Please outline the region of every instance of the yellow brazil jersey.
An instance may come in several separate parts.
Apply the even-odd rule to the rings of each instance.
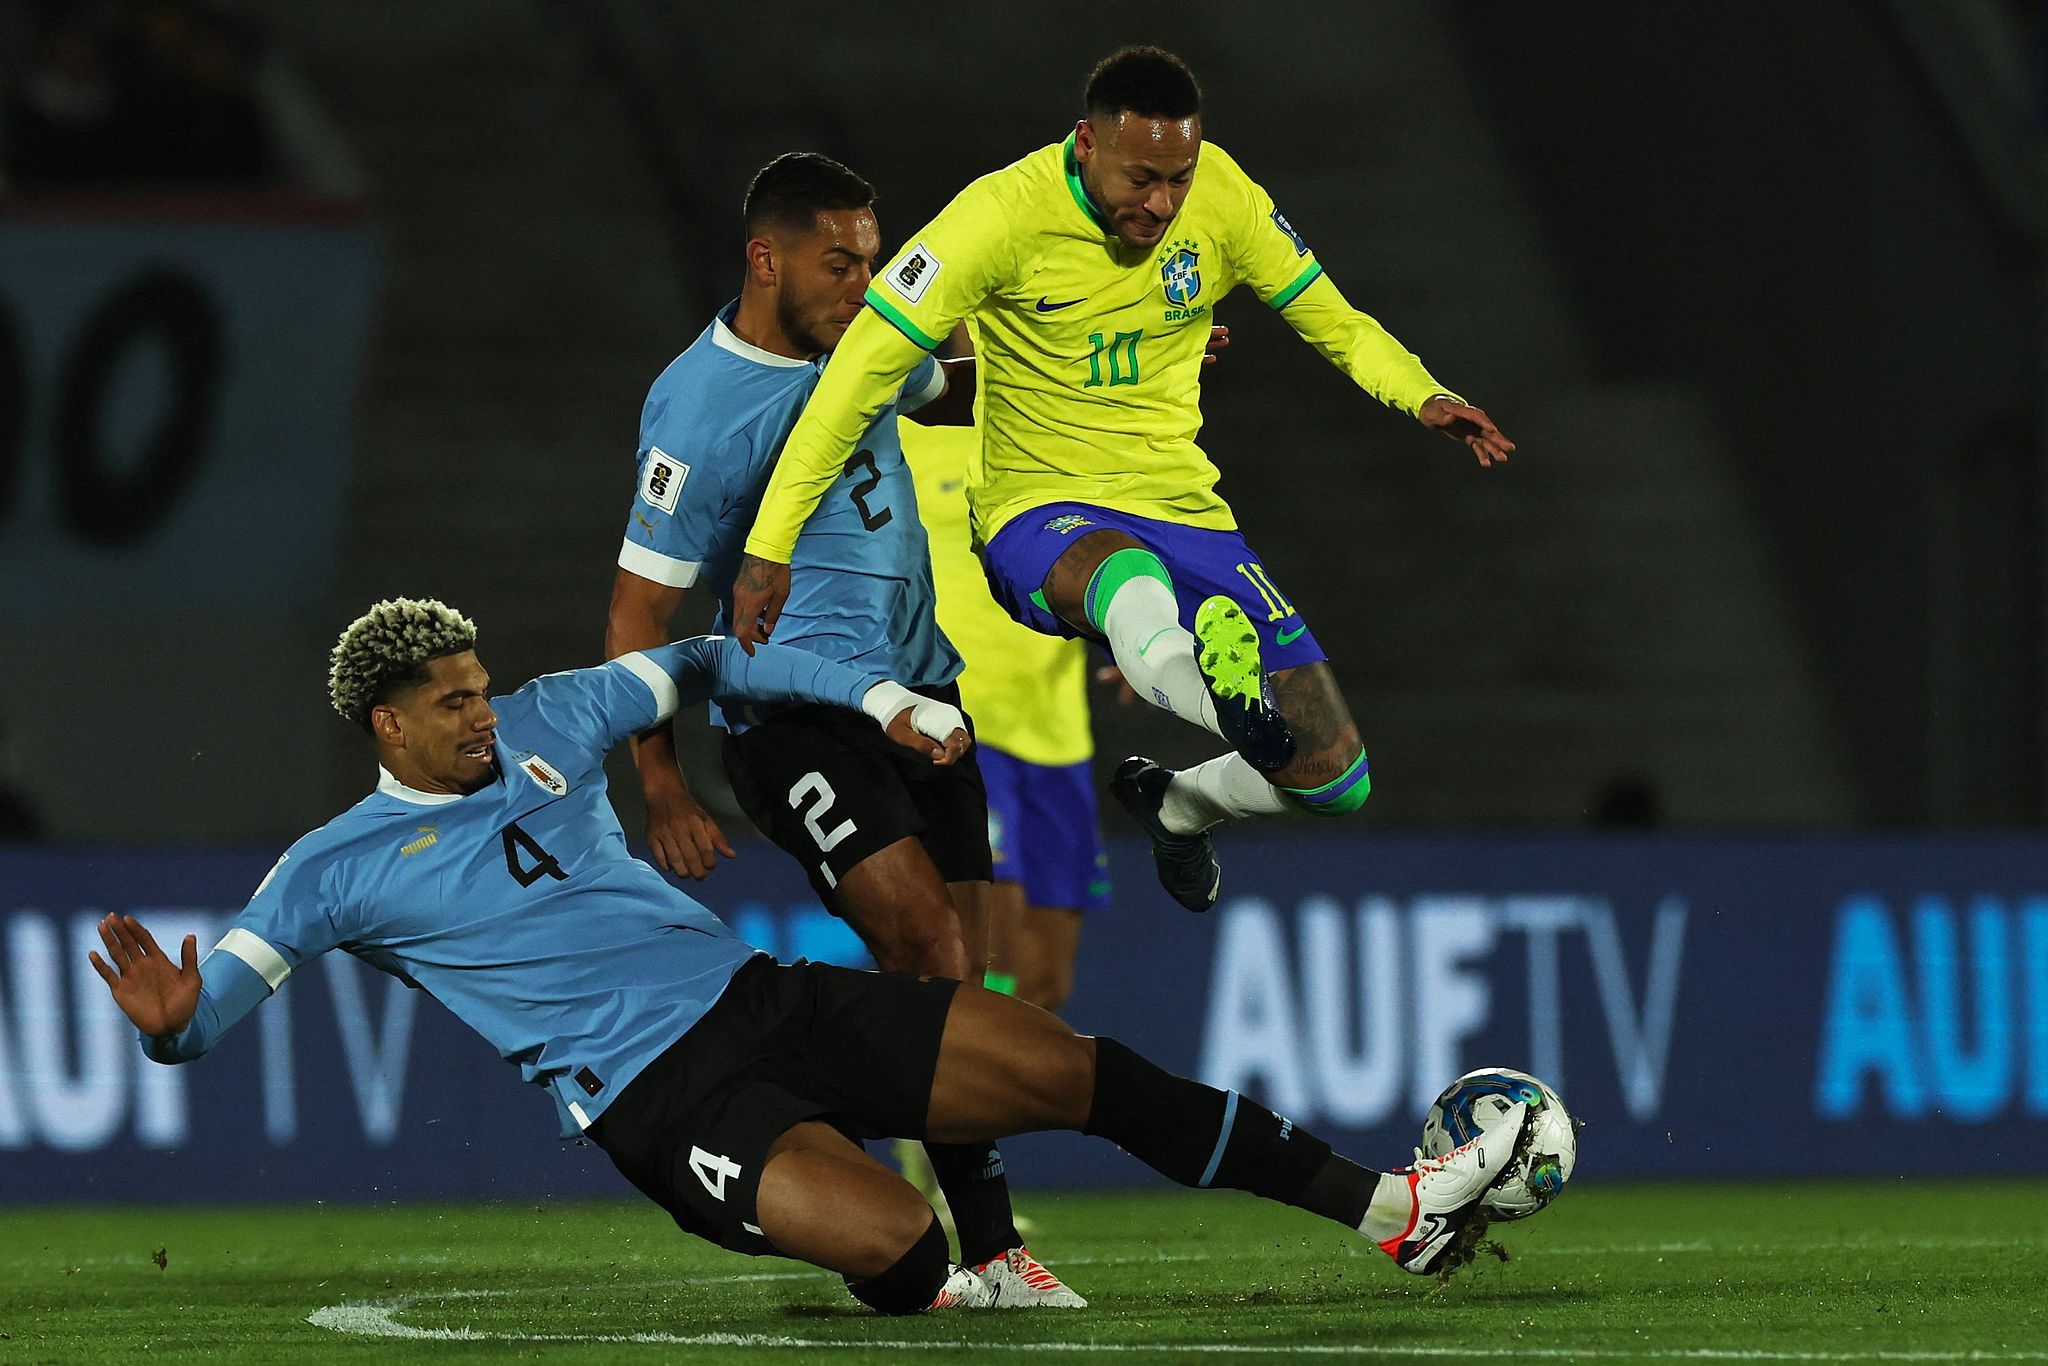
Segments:
[[[991,596],[980,562],[971,548],[965,481],[968,465],[979,447],[979,433],[973,427],[930,427],[901,420],[898,433],[916,486],[917,505],[929,540],[940,627],[966,661],[959,681],[964,707],[974,721],[979,740],[1033,764],[1063,766],[1087,761],[1093,753],[1086,685],[1088,656],[1083,641],[1042,635],[1013,621]]]
[[[1155,248],[1128,248],[1110,231],[1084,189],[1070,138],[973,182],[874,279],[862,314],[846,334],[787,443],[747,544],[748,553],[786,563],[797,532],[904,374],[963,317],[974,316],[984,437],[981,457],[968,479],[976,535],[985,543],[1009,518],[1050,501],[1075,500],[1194,526],[1232,528],[1231,510],[1216,493],[1217,470],[1198,445],[1200,368],[1215,304],[1244,283],[1369,393],[1413,415],[1432,395],[1451,393],[1373,319],[1350,306],[1267,195],[1220,146],[1205,142],[1183,207]]]

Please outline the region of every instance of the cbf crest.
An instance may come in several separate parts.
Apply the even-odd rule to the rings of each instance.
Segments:
[[[1200,292],[1202,285],[1199,263],[1199,253],[1191,243],[1176,243],[1161,264],[1162,285],[1167,302],[1177,307],[1186,307]]]

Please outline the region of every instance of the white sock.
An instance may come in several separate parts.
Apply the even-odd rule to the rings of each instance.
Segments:
[[[1212,697],[1195,661],[1195,637],[1179,625],[1177,603],[1171,589],[1154,577],[1132,578],[1117,590],[1103,617],[1107,639],[1119,669],[1139,697],[1220,735]]]
[[[1175,774],[1167,790],[1160,814],[1166,829],[1177,834],[1195,834],[1223,822],[1252,816],[1277,814],[1287,808],[1281,792],[1241,756],[1231,752]]]
[[[1415,1216],[1416,1199],[1404,1173],[1386,1173],[1381,1175],[1358,1231],[1378,1243],[1403,1234]]]

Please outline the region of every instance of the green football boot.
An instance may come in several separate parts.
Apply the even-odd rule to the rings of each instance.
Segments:
[[[1295,742],[1286,720],[1268,700],[1257,632],[1241,607],[1229,597],[1218,595],[1206,599],[1197,610],[1194,629],[1197,645],[1197,663],[1213,699],[1222,737],[1260,773],[1270,774],[1285,768],[1295,755]]]

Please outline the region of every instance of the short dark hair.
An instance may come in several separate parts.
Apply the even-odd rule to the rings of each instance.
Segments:
[[[750,183],[743,206],[744,229],[750,239],[773,227],[804,234],[814,229],[819,212],[869,207],[876,201],[874,186],[842,164],[819,153],[795,152],[780,155],[762,167]]]
[[[1086,86],[1084,110],[1087,117],[1114,117],[1125,113],[1179,121],[1200,113],[1200,90],[1193,74],[1181,57],[1154,46],[1126,46],[1106,58],[1095,67]]]

